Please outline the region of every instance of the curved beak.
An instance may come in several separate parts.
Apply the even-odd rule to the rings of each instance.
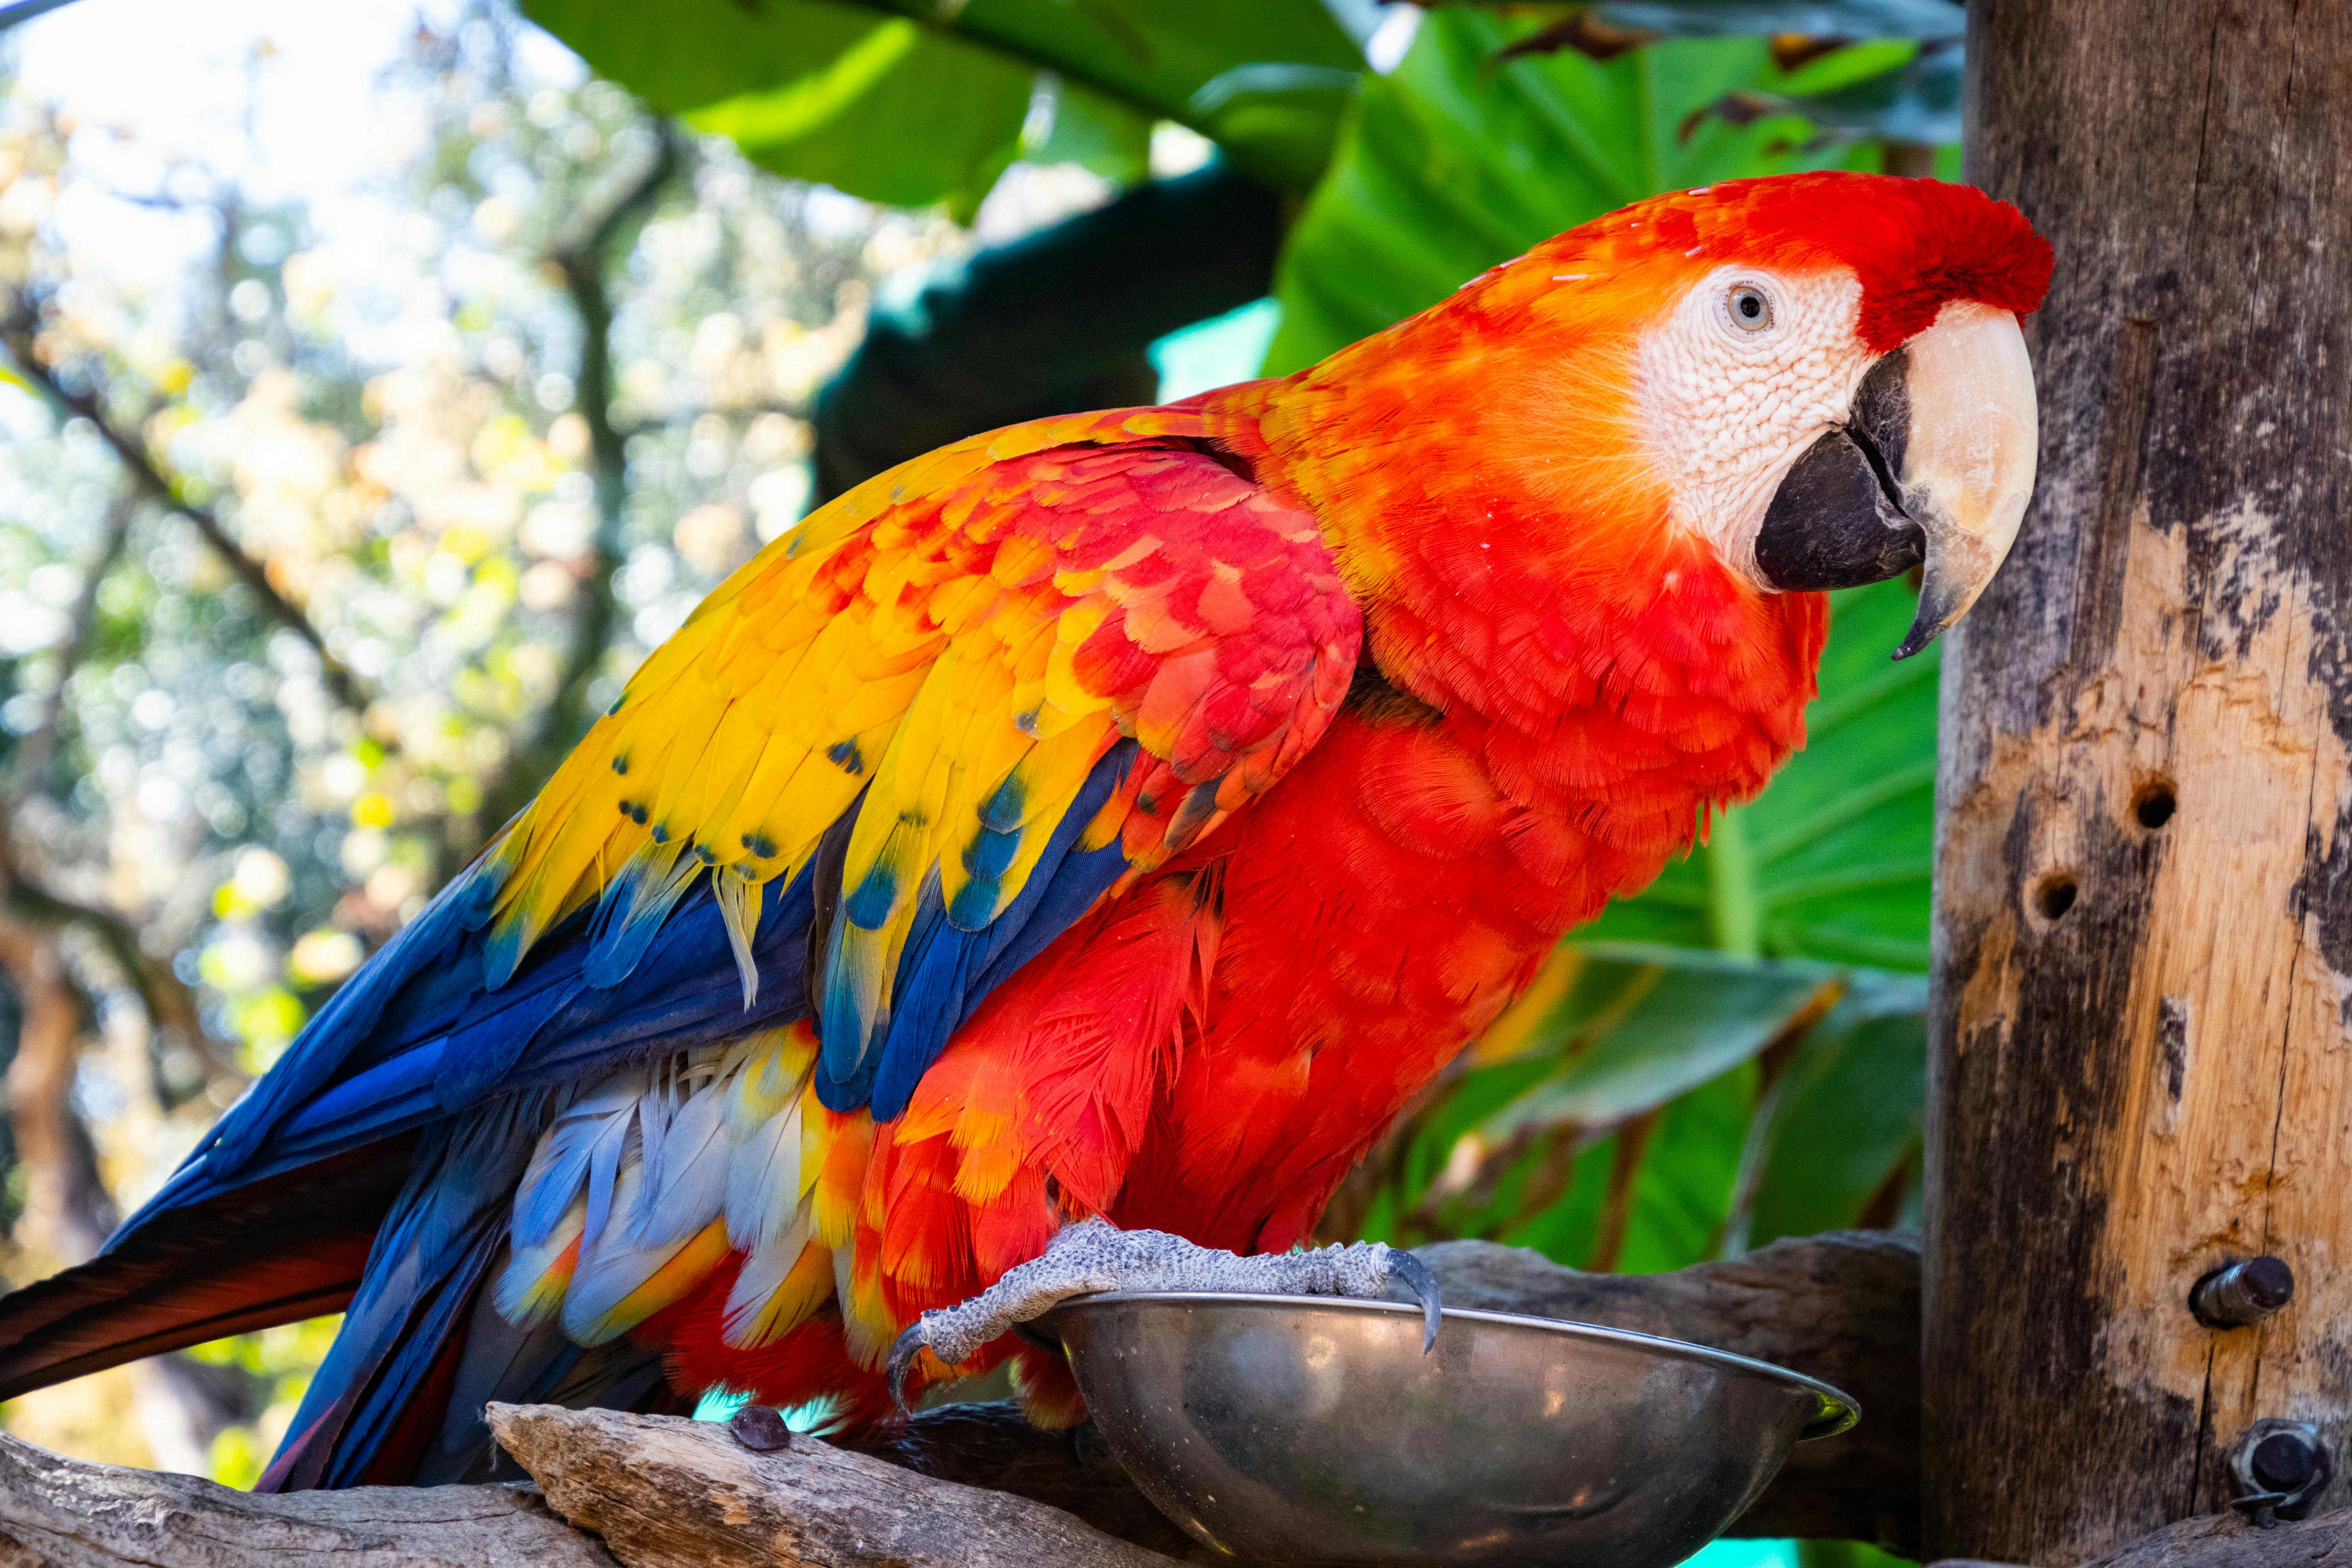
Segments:
[[[1824,435],[1794,463],[1769,506],[1756,542],[1757,568],[1777,588],[1818,590],[1881,581],[1925,563],[1917,614],[1895,658],[1916,655],[1971,606],[2006,557],[2032,493],[2038,453],[2038,414],[2032,372],[2021,331],[2011,312],[1971,301],[1945,307],[1934,325],[1878,362],[1863,380],[1846,424]]]

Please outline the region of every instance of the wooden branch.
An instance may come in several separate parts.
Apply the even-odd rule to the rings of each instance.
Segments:
[[[936,1479],[1007,1493],[1062,1510],[1102,1532],[1170,1558],[1207,1563],[1229,1561],[1196,1542],[1148,1501],[1090,1430],[1044,1432],[1030,1425],[1012,1399],[982,1403],[950,1404],[916,1415],[901,1431],[855,1445],[858,1452]]]
[[[876,1459],[802,1436],[782,1449],[756,1453],[736,1441],[726,1426],[672,1417],[492,1404],[488,1417],[497,1438],[537,1480],[552,1509],[578,1527],[597,1532],[626,1568],[898,1568],[933,1564],[961,1568],[1169,1568],[1168,1559],[1103,1534],[1066,1514],[1017,1497],[920,1477]]]
[[[257,1563],[332,1563],[340,1568],[478,1568],[481,1564],[530,1563],[534,1568],[615,1568],[614,1559],[599,1543],[554,1518],[538,1495],[520,1488],[484,1486],[416,1489],[383,1488],[272,1496],[243,1493],[198,1479],[66,1459],[0,1435],[0,1561],[14,1568],[237,1568]]]
[[[16,1568],[234,1568],[255,1563],[332,1563],[339,1568],[474,1568],[477,1564],[528,1563],[536,1568],[1170,1568],[1170,1559],[1105,1536],[1053,1508],[919,1476],[805,1437],[777,1452],[752,1453],[719,1424],[549,1407],[494,1405],[491,1426],[543,1487],[470,1486],[252,1495],[189,1477],[68,1460],[0,1435],[0,1562]],[[2352,1568],[2352,1510],[2264,1531],[2231,1514],[2184,1521],[2081,1568]],[[1930,1568],[2010,1568],[2006,1564],[1948,1559]],[[937,1423],[946,1410],[923,1418],[939,1435],[970,1426]]]
[[[2343,1510],[2268,1530],[2259,1529],[2234,1513],[2201,1516],[2179,1522],[2080,1565],[2084,1568],[2352,1568],[2352,1510]],[[2014,1565],[1976,1559],[1945,1558],[1927,1568],[2018,1568]]]
[[[490,1406],[491,1429],[546,1494],[488,1486],[249,1497],[191,1479],[70,1462],[0,1436],[0,1562],[78,1568],[137,1562],[151,1568],[217,1568],[268,1557],[383,1568],[500,1562],[612,1568],[863,1568],[1052,1563],[1060,1568],[1154,1568],[1213,1559],[1150,1508],[1095,1443],[1027,1427],[1009,1404],[944,1406],[861,1453],[803,1436],[777,1451],[752,1451],[721,1424],[548,1406]],[[1745,1258],[1656,1276],[1595,1276],[1560,1268],[1530,1252],[1483,1243],[1444,1243],[1423,1250],[1454,1305],[1565,1316],[1701,1341],[1826,1376],[1859,1396],[1867,1415],[1856,1433],[1802,1447],[1738,1533],[1906,1536],[1887,1520],[1916,1519],[1917,1246],[1902,1235],[1846,1233],[1777,1243]],[[2352,1510],[2264,1531],[2231,1513],[2184,1521],[2095,1561],[2094,1568],[2352,1568]],[[1953,1559],[1940,1568],[2004,1568]]]

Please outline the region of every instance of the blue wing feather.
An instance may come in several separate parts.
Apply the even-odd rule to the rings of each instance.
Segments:
[[[992,923],[968,931],[950,918],[935,879],[927,882],[891,986],[892,1009],[879,1045],[859,1060],[844,1060],[848,1052],[827,1049],[821,1054],[816,1082],[820,1100],[837,1112],[868,1105],[877,1121],[892,1121],[903,1112],[915,1087],[962,1022],[1015,967],[993,962],[1025,938],[1033,938],[1032,955],[1075,921],[1128,867],[1116,844],[1085,855],[1074,851],[1077,839],[1130,768],[1138,746],[1123,739],[1097,761],[1054,831],[1021,890]]]

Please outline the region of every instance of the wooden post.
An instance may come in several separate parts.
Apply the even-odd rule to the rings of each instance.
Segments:
[[[1929,1551],[2020,1563],[2068,1563],[2231,1500],[2228,1454],[2257,1417],[2298,1417],[2322,1428],[2341,1477],[2352,1454],[2352,12],[2348,0],[1976,0],[1969,27],[1970,178],[2020,205],[2057,247],[2057,280],[2033,322],[2044,416],[2039,493],[2010,563],[1957,638],[1945,665],[1935,1035],[1930,1098],[1924,1436]],[[2219,1264],[2267,1252],[2293,1267],[2294,1303],[2256,1326],[2208,1331],[2185,1306],[2192,1284]]]

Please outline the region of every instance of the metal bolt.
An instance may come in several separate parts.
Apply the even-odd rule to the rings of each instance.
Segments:
[[[2287,1263],[2273,1256],[2265,1255],[2231,1264],[2201,1278],[2189,1291],[2189,1305],[2197,1321],[2207,1327],[2219,1330],[2250,1325],[2273,1314],[2292,1301],[2295,1279]]]
[[[764,1452],[783,1449],[790,1445],[792,1434],[782,1415],[775,1408],[761,1405],[748,1405],[735,1413],[729,1422],[730,1430],[742,1446],[751,1450]]]
[[[2309,1516],[2332,1479],[2334,1464],[2327,1446],[2312,1424],[2273,1418],[2256,1422],[2233,1452],[2229,1464],[2240,1494],[2231,1504],[2262,1528],[2270,1529],[2282,1521],[2301,1520]]]
[[[2294,1492],[2307,1483],[2317,1470],[2317,1457],[2311,1446],[2296,1434],[2276,1431],[2252,1447],[2249,1467],[2254,1479],[2271,1489],[2282,1492]]]

